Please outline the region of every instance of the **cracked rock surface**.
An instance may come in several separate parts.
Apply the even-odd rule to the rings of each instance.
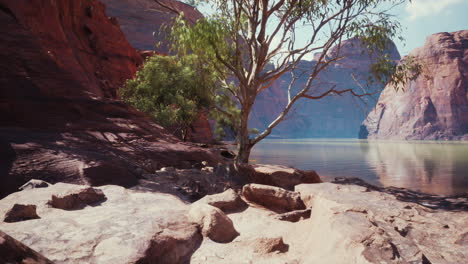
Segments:
[[[454,264],[465,263],[468,258],[468,212],[462,208],[458,210],[433,209],[414,203],[397,200],[395,195],[359,186],[328,183],[297,185],[294,193],[298,194],[306,210],[291,213],[305,212],[310,213],[310,218],[300,217],[297,222],[284,221],[280,219],[283,214],[267,208],[255,200],[244,200],[248,204],[244,208],[225,214],[220,210],[200,201],[191,205],[171,194],[130,190],[115,186],[98,187],[108,199],[97,205],[88,205],[79,210],[66,211],[46,205],[52,194],[71,193],[82,190],[84,186],[59,183],[46,188],[34,189],[14,193],[0,201],[0,215],[4,215],[15,203],[35,205],[41,218],[15,223],[0,223],[1,230],[55,263],[187,263],[196,264],[209,263],[224,264],[257,263],[271,264],[402,263],[429,263]],[[226,223],[233,228],[236,236],[225,235]],[[221,236],[210,236],[212,231]]]

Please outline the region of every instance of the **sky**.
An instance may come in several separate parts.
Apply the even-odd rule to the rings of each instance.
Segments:
[[[412,3],[407,3],[396,8],[392,12],[398,19],[402,26],[402,35],[406,40],[403,42],[395,40],[401,55],[406,55],[412,50],[417,47],[423,46],[426,38],[432,34],[442,32],[451,32],[461,30],[468,30],[468,0],[413,0]]]
[[[411,50],[424,45],[426,38],[432,34],[442,32],[450,32],[462,30],[468,30],[468,0],[411,0],[394,8],[389,12],[396,16],[402,27],[401,35],[405,40],[394,39],[399,51],[402,56],[407,55]],[[213,12],[210,8],[199,7],[200,11],[205,14],[209,14]],[[305,43],[307,34],[299,34],[298,39],[299,43],[302,37]],[[304,59],[311,60],[312,54]]]

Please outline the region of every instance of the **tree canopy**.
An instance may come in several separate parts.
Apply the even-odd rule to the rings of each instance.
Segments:
[[[340,90],[333,86],[318,88],[317,76],[323,71],[343,58],[340,52],[340,45],[343,40],[350,38],[358,38],[370,51],[379,53],[379,59],[369,69],[373,77],[370,81],[376,81],[398,85],[412,78],[411,72],[414,68],[404,64],[398,65],[385,54],[385,50],[392,38],[398,37],[400,25],[388,11],[396,5],[404,3],[404,0],[255,0],[229,0],[197,1],[209,6],[213,13],[194,22],[187,19],[167,2],[156,0],[163,7],[179,14],[175,20],[169,34],[173,51],[180,57],[194,54],[201,64],[217,72],[217,80],[223,99],[215,102],[215,107],[233,126],[237,133],[238,153],[236,163],[247,163],[252,147],[270,134],[275,127],[285,118],[297,100],[316,100],[332,95],[351,94],[357,97],[369,96],[374,93],[364,90],[344,89]],[[287,103],[283,106],[283,110],[264,131],[254,135],[248,125],[249,116],[257,96],[271,87],[274,82],[284,74],[291,74],[292,78],[287,87]],[[314,53],[316,62],[312,69],[297,71],[299,62]],[[297,90],[292,89],[298,77],[298,71],[302,75],[306,74],[308,78],[304,86]],[[223,100],[232,101],[227,109]]]
[[[156,55],[147,59],[143,67],[137,73],[135,78],[127,81],[124,87],[120,88],[120,94],[124,101],[132,105],[138,109],[151,115],[155,121],[165,127],[181,133],[180,137],[185,138],[186,132],[190,125],[198,116],[199,112],[205,109],[209,109],[214,103],[213,95],[215,90],[215,84],[217,79],[214,71],[209,72],[207,68],[198,66],[195,55],[186,56],[183,60],[172,56],[164,56]]]

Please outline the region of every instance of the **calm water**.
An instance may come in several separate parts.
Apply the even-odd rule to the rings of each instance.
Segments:
[[[324,181],[328,181],[336,177],[358,177],[374,185],[402,187],[427,193],[446,195],[468,193],[468,143],[458,142],[380,142],[361,140],[330,140],[303,139],[299,140],[265,140],[257,145],[254,149],[251,156],[251,163],[281,164],[302,169],[312,169],[317,171]]]

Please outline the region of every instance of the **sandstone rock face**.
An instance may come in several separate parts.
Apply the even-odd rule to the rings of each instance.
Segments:
[[[75,97],[88,98],[116,98],[116,90],[126,79],[131,78],[142,61],[139,55],[126,40],[119,27],[104,13],[105,6],[98,1],[60,1],[55,4],[51,1],[41,0],[32,2],[23,0],[17,1],[2,0],[1,20],[2,30],[2,74],[1,84],[2,112],[9,114],[14,111],[23,111],[27,109],[7,109],[7,102],[23,105],[42,101],[49,97],[49,103],[58,103],[51,98]],[[10,100],[24,99],[21,103]],[[38,117],[40,113],[36,113],[31,120]]]
[[[119,23],[129,42],[136,48],[142,50],[155,50],[167,54],[168,48],[164,30],[161,30],[161,26],[169,24],[174,17],[172,13],[152,0],[101,0],[107,7],[107,14],[116,18]],[[178,10],[186,15],[192,22],[202,17],[201,13],[193,7],[178,1],[170,0],[163,0],[161,2]],[[155,45],[157,41],[163,41],[162,46],[156,47]]]
[[[317,100],[301,99],[283,122],[276,127],[270,137],[275,138],[358,138],[361,122],[365,120],[368,113],[375,105],[375,100],[368,98],[362,98],[363,102],[347,93],[341,96],[330,96]],[[362,86],[366,87],[366,81],[369,75],[369,67],[375,59],[357,39],[351,39],[341,42],[340,54],[346,57],[330,67],[318,76],[311,89],[313,95],[317,95],[335,85],[337,90],[353,89],[358,93],[362,93]],[[286,73],[268,89],[259,94],[250,117],[249,126],[262,130],[275,119],[287,103],[287,88],[291,79],[290,73]],[[392,60],[398,61],[401,57],[396,47],[393,43],[388,46],[387,52]],[[299,78],[294,86],[292,91],[297,91],[305,85],[307,80],[306,75]],[[368,92],[376,92],[374,98],[378,98],[383,85],[377,84],[366,88]],[[302,61],[299,66],[302,69],[312,69],[316,64],[316,60]],[[329,51],[330,56],[337,52],[337,46]]]
[[[41,255],[10,236],[1,231],[0,232],[0,263],[21,264],[52,264],[52,262]]]
[[[432,210],[414,203],[397,201],[397,197],[383,192],[371,191],[359,186],[323,183],[319,184],[306,184],[297,186],[296,191],[300,192],[307,207],[312,207],[311,218],[294,223],[278,220],[275,213],[253,206],[241,212],[237,212],[229,215],[240,234],[233,242],[226,244],[213,243],[205,239],[198,250],[192,255],[191,263],[227,263],[232,264],[239,263],[240,259],[245,262],[267,264],[302,263],[306,264],[319,263],[331,264],[342,263],[364,264],[371,263],[464,263],[468,250],[466,242],[468,214],[464,211]],[[279,241],[280,237],[288,251],[265,253],[269,242]]]
[[[0,41],[1,58],[0,69],[3,73],[0,79],[0,156],[5,163],[0,164],[0,197],[12,192],[31,179],[45,180],[52,183],[59,181],[94,185],[113,184],[131,186],[137,183],[138,169],[148,170],[168,166],[180,166],[182,162],[194,163],[206,160],[213,165],[219,161],[211,150],[198,148],[190,144],[184,144],[152,121],[145,115],[117,100],[117,90],[125,80],[132,77],[142,62],[141,57],[127,41],[116,20],[107,17],[103,4],[96,0],[58,1],[16,1],[0,0],[0,33],[2,37]]]
[[[170,195],[158,193],[141,193],[127,190],[118,186],[104,186],[100,188],[108,200],[100,205],[86,207],[81,210],[71,211],[65,211],[48,206],[48,201],[52,195],[58,195],[62,193],[77,193],[85,186],[58,183],[47,188],[35,189],[14,193],[0,201],[0,215],[4,214],[14,203],[35,204],[41,219],[11,223],[0,223],[0,229],[34,249],[55,263],[185,263],[203,240],[197,226],[188,219],[188,206],[176,197]]]
[[[219,209],[213,206],[206,204],[201,203],[197,203],[192,205],[189,211],[189,219],[193,222],[197,224],[201,227],[201,231],[203,236],[207,237],[216,242],[222,243],[226,243],[230,242],[236,238],[239,234],[234,228],[232,220],[227,216]]]
[[[403,91],[395,91],[394,87],[388,86],[384,89],[374,110],[371,111],[365,121],[361,137],[372,139],[435,140],[468,140],[468,95],[467,91],[468,83],[468,30],[449,33],[440,33],[429,36],[424,46],[411,52],[410,55],[415,57],[423,66],[423,72],[417,79],[406,84]]]
[[[300,197],[299,193],[290,191],[277,187],[270,186],[258,184],[249,184],[244,186],[242,190],[242,194],[248,201],[264,206],[269,209],[276,212],[282,213],[297,210],[305,209],[305,206]]]
[[[100,0],[107,6],[106,13],[111,16],[115,17],[119,24],[127,39],[134,48],[141,50],[140,55],[145,59],[156,54],[160,55],[169,53],[169,44],[166,39],[164,26],[170,26],[171,22],[175,17],[174,13],[161,6],[152,0]],[[209,143],[213,142],[214,137],[208,120],[207,113],[201,112],[196,120],[191,126],[186,139],[192,142],[205,143]],[[193,22],[202,17],[202,15],[198,10],[191,6],[175,0],[162,0],[163,3],[181,12]],[[180,131],[175,131],[174,134],[181,135]],[[161,45],[156,46],[156,42],[161,42]]]
[[[239,261],[264,264],[305,263],[323,263],[327,264],[346,263],[443,263],[464,263],[468,256],[468,213],[460,207],[437,207],[433,209],[410,202],[404,202],[396,195],[361,186],[326,183],[297,185],[296,190],[301,196],[306,206],[313,209],[310,217],[294,223],[278,219],[279,214],[254,204],[241,211],[236,211],[226,216],[219,209],[200,203],[189,205],[170,194],[131,191],[118,186],[105,186],[99,187],[109,200],[95,206],[88,206],[76,211],[64,211],[46,205],[52,195],[78,192],[85,187],[60,183],[45,188],[32,189],[14,193],[0,201],[0,216],[16,203],[36,205],[40,219],[11,223],[0,223],[0,229],[56,263],[186,263],[199,264],[203,263],[238,264]],[[230,243],[219,243],[207,238],[203,239],[201,232],[208,226],[220,233],[225,231],[215,228],[220,222],[218,216],[229,221],[238,234]],[[0,253],[4,252],[2,246],[0,238]],[[4,256],[10,255],[0,254],[0,262]]]
[[[323,259],[322,263],[339,263],[339,256],[343,254],[342,249],[347,249],[358,254],[362,262],[358,261],[354,263],[461,263],[468,257],[466,247],[456,241],[463,238],[468,231],[468,215],[467,211],[452,212],[441,210],[433,210],[413,203],[399,202],[394,196],[384,193],[367,190],[363,187],[351,185],[339,185],[328,183],[316,185],[300,185],[296,187],[306,205],[313,208],[310,223],[314,222],[309,231],[318,236],[326,237],[326,240],[313,242],[308,246],[315,247],[320,247],[319,243],[335,244],[340,243],[343,247],[336,251],[333,247],[319,251]],[[328,231],[331,227],[332,232]]]

